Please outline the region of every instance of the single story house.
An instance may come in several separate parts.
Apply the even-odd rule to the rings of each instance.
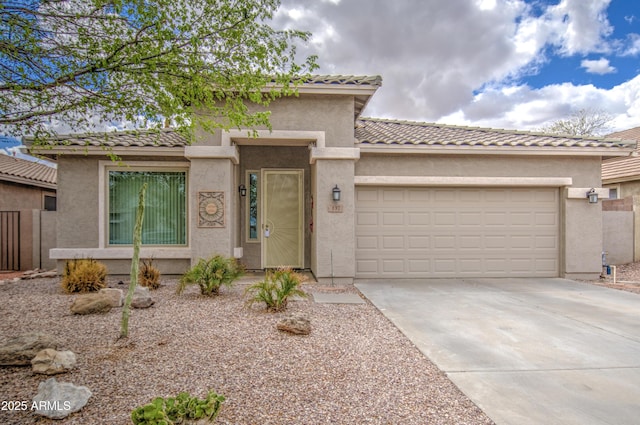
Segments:
[[[49,260],[49,251],[55,244],[56,176],[56,168],[45,164],[31,161],[8,155],[0,154],[0,270],[25,270],[55,267],[55,261]]]
[[[155,133],[117,133],[110,136],[64,136],[64,143],[37,153],[57,158],[58,166],[58,245],[50,254],[61,261],[88,256],[105,262],[113,274],[128,274],[130,266],[133,222],[140,184],[149,182],[141,256],[153,258],[164,274],[180,274],[198,259],[218,253],[239,258],[248,269],[264,269],[283,265],[310,270],[320,282],[351,283],[356,279],[389,278],[504,277],[595,277],[601,272],[602,224],[601,203],[589,203],[587,192],[605,199],[609,194],[601,185],[600,165],[603,158],[630,155],[636,144],[618,140],[561,136],[359,117],[382,82],[378,76],[315,76],[299,87],[299,96],[278,99],[270,105],[272,130],[233,130],[198,134],[192,144],[170,129]],[[121,165],[106,156],[103,143],[124,160]]]

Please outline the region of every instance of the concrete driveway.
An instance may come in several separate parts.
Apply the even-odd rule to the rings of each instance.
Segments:
[[[499,425],[548,424],[640,424],[640,295],[595,286],[563,279],[440,279],[417,280],[385,280],[357,281],[356,287],[387,317],[472,400]]]

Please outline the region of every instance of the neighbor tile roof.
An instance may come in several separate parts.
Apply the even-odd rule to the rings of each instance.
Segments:
[[[0,154],[0,180],[5,180],[34,185],[50,187],[56,184],[57,174],[56,168],[40,163],[34,162],[11,156]]]
[[[356,121],[355,137],[357,142],[360,146],[369,145],[387,145],[453,147],[528,147],[603,148],[629,148],[631,143],[615,139],[575,137],[518,131],[447,125],[442,124],[363,118]]]
[[[623,181],[640,180],[640,156],[632,156],[630,157],[608,159],[602,162],[602,177],[603,183],[611,183]],[[606,137],[612,137],[628,139],[640,141],[640,126],[630,129],[610,134]]]

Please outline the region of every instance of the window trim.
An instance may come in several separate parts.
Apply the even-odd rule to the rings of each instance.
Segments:
[[[99,248],[105,248],[114,249],[132,247],[132,245],[111,245],[108,243],[109,221],[109,202],[108,175],[109,171],[127,171],[131,172],[142,171],[175,172],[185,172],[185,206],[186,210],[185,231],[185,245],[142,245],[147,248],[185,248],[190,246],[190,223],[191,219],[190,215],[189,176],[189,165],[183,162],[147,161],[128,161],[126,164],[122,163],[118,163],[108,160],[100,160],[99,165],[98,217],[99,237],[98,244]]]

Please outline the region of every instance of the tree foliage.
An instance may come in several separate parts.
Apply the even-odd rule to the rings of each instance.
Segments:
[[[85,130],[87,116],[96,116],[103,121],[125,120],[160,127],[163,119],[170,118],[179,129],[250,127],[268,124],[268,112],[251,112],[245,102],[265,105],[278,96],[294,93],[296,79],[315,68],[315,56],[297,61],[295,43],[308,40],[309,33],[293,30],[277,31],[267,24],[279,6],[280,0],[4,0],[0,4],[0,128],[9,134],[41,137],[50,134],[49,122],[54,119],[66,123],[74,131]]]
[[[582,109],[573,113],[566,119],[560,119],[548,125],[541,128],[541,131],[546,133],[563,134],[578,136],[596,136],[607,132],[607,125],[613,118],[610,114],[598,109]]]

